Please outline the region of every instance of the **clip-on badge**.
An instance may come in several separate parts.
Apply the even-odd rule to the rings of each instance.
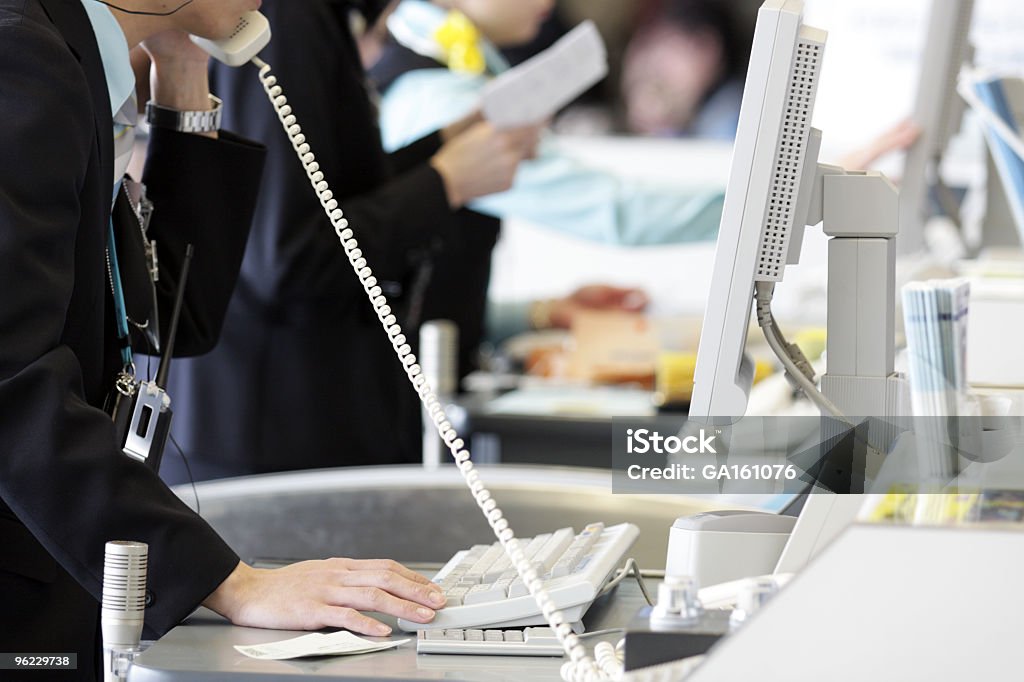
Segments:
[[[113,420],[121,435],[120,441],[125,454],[146,464],[154,471],[158,471],[163,453],[170,431],[172,412],[170,408],[171,400],[165,389],[174,348],[174,344],[191,260],[193,255],[193,247],[190,243],[186,249],[166,343],[162,353],[155,381],[139,382],[130,395],[120,395],[113,411]]]

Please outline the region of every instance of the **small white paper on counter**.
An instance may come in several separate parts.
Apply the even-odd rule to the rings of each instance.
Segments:
[[[589,20],[582,23],[548,49],[489,82],[483,92],[481,107],[485,118],[498,128],[508,128],[541,123],[605,77],[608,72],[607,53],[604,43],[593,22]]]
[[[330,656],[351,655],[375,652],[395,648],[411,640],[408,639],[395,641],[375,642],[358,637],[347,631],[340,631],[331,634],[315,633],[285,640],[256,645],[237,645],[233,647],[241,653],[252,658],[263,660],[283,660],[314,656]]]

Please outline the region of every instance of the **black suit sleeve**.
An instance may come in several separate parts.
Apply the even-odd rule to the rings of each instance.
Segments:
[[[207,354],[216,343],[227,306],[234,289],[252,222],[265,154],[265,148],[223,131],[218,139],[154,128],[151,133],[143,181],[156,208],[149,228],[149,237],[156,240],[161,268],[157,289],[164,335],[168,330],[170,314],[187,243],[193,244],[194,250],[176,345],[176,356]]]
[[[452,231],[451,214],[443,181],[440,175],[428,164],[421,165],[385,183],[371,191],[347,198],[342,205],[355,235],[375,272],[386,277],[401,280],[408,264],[407,256],[418,248],[431,244],[436,237],[447,237]],[[344,273],[346,277],[355,277],[350,270]],[[342,266],[350,268],[345,259]]]
[[[391,166],[398,173],[406,172],[419,165],[427,162],[442,146],[441,136],[438,130],[403,148],[396,150],[389,155]]]
[[[101,590],[104,542],[114,539],[140,540],[150,545],[149,583],[154,599],[146,614],[151,633],[162,633],[178,622],[215,589],[237,564],[237,557],[202,520],[181,503],[149,469],[119,453],[110,417],[85,401],[80,359],[61,338],[76,283],[94,275],[75,271],[76,243],[83,228],[82,188],[87,184],[97,134],[89,108],[90,95],[79,65],[55,35],[29,25],[0,24],[0,120],[0,147],[5,155],[0,167],[0,436],[0,497],[52,556],[98,600]]]

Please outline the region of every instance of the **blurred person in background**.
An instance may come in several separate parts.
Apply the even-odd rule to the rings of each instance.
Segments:
[[[459,326],[464,351],[478,347],[482,339],[485,299],[478,299],[479,310],[460,319],[451,310],[464,299],[465,287],[460,285],[465,268],[487,267],[503,219],[516,218],[580,239],[613,245],[646,246],[709,240],[716,236],[722,205],[722,192],[686,189],[636,181],[587,166],[562,151],[555,137],[543,139],[536,157],[521,163],[511,190],[469,202],[460,215],[468,241],[448,244],[433,254],[433,279],[424,299],[424,319],[454,319]],[[388,20],[391,38],[370,74],[381,93],[381,129],[386,149],[398,149],[430,130],[459,119],[479,107],[481,92],[490,79],[510,68],[500,49],[525,44],[534,38],[555,7],[553,0],[403,0]],[[528,329],[528,306],[519,306],[519,329]],[[499,313],[493,327],[510,328],[509,316]]]
[[[722,190],[691,190],[636,181],[587,166],[561,150],[555,135],[542,140],[537,156],[521,163],[511,190],[470,201],[460,215],[467,241],[447,244],[432,254],[433,278],[425,296],[423,319],[453,319],[460,329],[463,374],[467,368],[466,356],[481,341],[480,312],[460,319],[451,309],[458,302],[462,314],[471,313],[463,301],[465,269],[470,268],[480,276],[489,265],[489,245],[495,244],[502,219],[514,218],[584,240],[620,246],[651,246],[711,240],[717,235],[723,197]],[[510,68],[503,51],[534,40],[557,6],[553,0],[402,0],[387,21],[390,36],[370,74],[381,94],[381,129],[386,149],[398,149],[432,129],[443,126],[477,108],[486,83]],[[734,103],[723,117],[708,116],[709,126],[735,131],[742,85],[730,75],[745,68],[744,41],[730,31],[731,15],[719,8],[720,3],[677,0],[654,14],[653,26],[668,20],[687,26],[699,48],[712,54],[698,65],[705,72],[700,81],[709,89],[718,84]],[[505,331],[517,327],[506,309],[491,315],[491,328]],[[527,329],[530,305],[519,306],[518,329]],[[473,289],[478,306],[485,304]]]
[[[431,130],[454,122],[477,109],[482,91],[491,78],[508,70],[509,65],[499,48],[522,44],[534,37],[555,6],[552,0],[403,0],[388,20],[391,38],[370,74],[381,93],[381,131],[386,149],[398,149]],[[692,191],[635,181],[587,166],[562,152],[554,138],[542,140],[537,156],[521,163],[511,190],[472,200],[467,206],[475,212],[496,219],[519,218],[568,235],[606,244],[638,246],[697,241],[714,237],[720,215],[721,192]]]
[[[173,432],[199,480],[296,469],[420,461],[420,410],[415,394],[271,104],[254,68],[233,68],[215,62],[209,77],[225,103],[225,124],[268,147],[267,170],[235,292],[228,307],[220,342],[207,357],[177,361],[170,372],[176,398]],[[262,10],[272,25],[274,38],[260,54],[271,65],[375,274],[410,339],[416,339],[425,259],[436,243],[462,242],[456,217],[466,201],[508,187],[520,159],[533,152],[537,130],[498,131],[468,110],[466,116],[431,129],[389,154],[382,150],[375,109],[351,26],[354,11],[370,26],[387,4],[385,0],[264,0]],[[167,482],[183,483],[191,477],[181,458],[168,456],[160,473]],[[473,287],[463,281],[459,300],[471,300]]]
[[[626,51],[621,85],[627,131],[643,135],[691,137],[730,140],[734,138],[738,122],[749,49],[749,38],[740,29],[730,3],[719,0],[666,0],[636,32]]]

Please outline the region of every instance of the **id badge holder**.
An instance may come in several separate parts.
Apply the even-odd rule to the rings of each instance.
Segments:
[[[122,372],[117,381],[117,387],[113,394],[111,414],[119,444],[124,454],[149,466],[154,472],[158,472],[170,430],[170,425],[173,414],[170,408],[170,398],[166,391],[153,382],[139,382],[126,372]]]
[[[125,454],[149,466],[154,472],[158,472],[169,433],[172,414],[169,395],[154,382],[141,382],[132,401],[130,409],[123,410],[125,417],[120,419],[116,412],[114,420],[119,429],[118,433],[123,436],[122,447]]]

